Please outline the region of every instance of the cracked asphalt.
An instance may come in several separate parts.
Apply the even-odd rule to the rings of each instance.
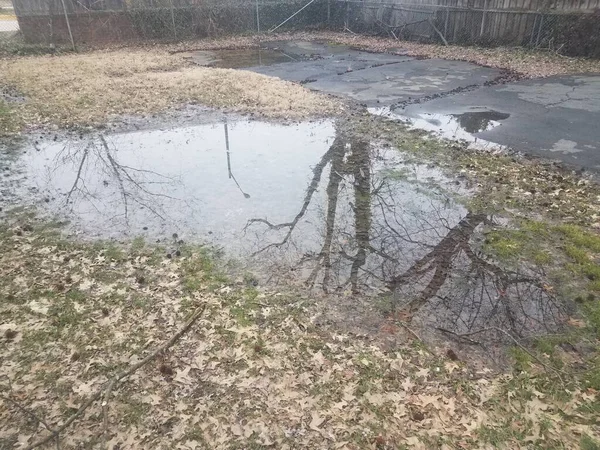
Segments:
[[[276,41],[264,43],[266,49],[282,53],[287,57],[286,61],[267,65],[249,64],[245,69],[301,83],[312,89],[351,99],[376,111],[387,110],[397,117],[409,120],[416,126],[435,131],[447,137],[497,144],[525,153],[562,162],[575,168],[600,172],[600,75],[557,76],[544,79],[524,80],[504,83],[507,73],[497,69],[484,67],[465,62],[436,59],[422,59],[397,55],[363,52],[343,46],[300,41]]]

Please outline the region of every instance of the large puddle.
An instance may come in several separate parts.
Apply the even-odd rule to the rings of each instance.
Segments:
[[[431,167],[407,162],[402,152],[385,144],[357,139],[332,121],[282,125],[232,119],[224,122],[167,129],[86,136],[68,140],[35,141],[22,155],[19,164],[26,177],[20,188],[22,196],[33,196],[47,212],[71,219],[74,232],[84,236],[146,236],[150,239],[169,239],[175,233],[185,240],[209,243],[223,248],[228,255],[248,262],[260,275],[261,283],[301,284],[314,290],[346,298],[376,296],[388,316],[398,311],[419,316],[425,323],[460,331],[495,326],[524,336],[555,325],[561,319],[561,306],[527,268],[508,272],[479,252],[483,230],[494,225],[486,215],[470,212],[456,199],[471,195],[465,187]]]

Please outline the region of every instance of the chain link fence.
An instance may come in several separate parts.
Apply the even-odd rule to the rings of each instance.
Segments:
[[[13,20],[10,26],[15,28],[12,36],[0,36],[0,42],[17,37],[25,44],[84,46],[137,41],[174,41],[212,36],[263,32],[274,30],[325,28],[331,15],[331,7],[336,0],[204,0],[200,2],[193,0],[14,0]]]
[[[0,0],[0,45],[34,44],[52,47],[60,45],[79,46],[141,41],[175,41],[213,36],[299,29],[323,29],[388,36],[400,40],[413,40],[446,44],[496,46],[505,45],[544,48],[566,55],[600,57],[600,0],[585,0],[587,9],[573,10],[576,0],[554,0],[569,3],[570,9],[540,9],[541,0],[410,0],[388,0],[382,1],[356,0],[13,0]],[[598,9],[590,9],[597,2]]]

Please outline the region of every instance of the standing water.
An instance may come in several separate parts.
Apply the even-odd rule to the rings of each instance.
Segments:
[[[362,139],[330,120],[286,125],[238,120],[168,129],[99,134],[61,141],[39,141],[25,151],[20,161],[27,180],[21,188],[33,193],[48,213],[71,219],[72,229],[84,236],[117,237],[125,235],[164,238],[175,232],[184,239],[223,247],[227,255],[249,262],[261,275],[263,283],[301,283],[324,293],[385,294],[390,315],[399,308],[456,331],[485,326],[509,327],[517,334],[527,334],[548,325],[548,317],[557,318],[560,307],[529,273],[507,272],[480,253],[483,229],[494,225],[487,215],[468,211],[459,200],[471,195],[465,187],[429,166],[407,162],[406,156],[391,146]]]

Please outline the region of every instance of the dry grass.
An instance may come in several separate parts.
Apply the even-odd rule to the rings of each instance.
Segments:
[[[28,102],[21,110],[28,123],[52,123],[64,126],[104,123],[111,115],[151,113],[161,111],[173,106],[194,102],[209,106],[247,113],[252,112],[271,118],[283,118],[296,119],[333,114],[341,110],[341,105],[325,96],[310,91],[296,84],[249,72],[195,67],[184,61],[181,56],[170,54],[163,50],[117,50],[75,55],[51,56],[40,56],[0,60],[0,83],[16,88],[28,98]]]

